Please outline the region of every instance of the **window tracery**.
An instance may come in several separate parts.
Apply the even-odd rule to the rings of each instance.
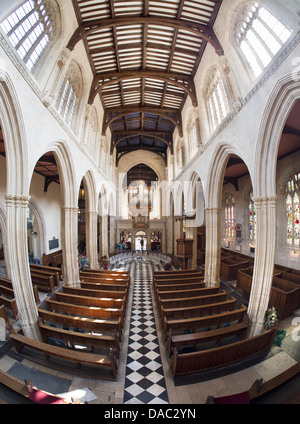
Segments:
[[[265,67],[270,63],[272,59],[291,35],[292,31],[285,25],[273,14],[264,7],[258,2],[247,2],[246,6],[242,9],[239,20],[236,24],[234,37],[236,43],[240,49],[255,78],[259,76]]]
[[[54,36],[56,28],[55,23],[55,13],[53,5],[49,0],[28,0],[21,6],[12,13],[1,23],[1,27],[8,37],[10,41],[15,48],[21,58],[25,63],[28,69],[32,72],[40,58]]]

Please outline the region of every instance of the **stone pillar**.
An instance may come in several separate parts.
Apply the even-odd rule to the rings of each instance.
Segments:
[[[41,340],[37,322],[38,314],[34,296],[29,266],[27,242],[27,210],[30,197],[26,196],[12,195],[9,194],[5,196],[6,204],[6,210],[7,230],[6,263],[9,270],[9,274],[11,279],[17,304],[20,324],[25,336],[37,340]]]
[[[80,284],[79,274],[77,241],[78,239],[78,207],[62,207],[62,241],[63,261],[64,279],[64,283],[71,286],[78,287]]]
[[[272,284],[275,258],[276,238],[276,209],[277,201],[275,197],[270,198],[253,198],[256,212],[256,237],[255,260],[252,284],[251,292],[248,309],[250,324],[249,336],[253,336],[259,334],[262,330],[264,326],[264,321],[265,313],[268,308],[269,298]]]
[[[92,269],[99,269],[98,255],[97,250],[97,211],[86,211],[86,245],[87,255],[89,259],[89,267]]]
[[[109,257],[108,246],[108,215],[103,215],[102,218],[102,256],[106,256]]]
[[[205,210],[206,218],[206,241],[205,264],[205,280],[206,286],[210,287],[214,287],[219,285],[221,243],[220,224],[221,220],[219,208],[209,208]]]

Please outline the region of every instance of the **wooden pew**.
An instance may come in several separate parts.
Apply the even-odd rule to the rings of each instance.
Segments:
[[[300,274],[294,273],[292,269],[289,273],[289,271],[285,271],[281,273],[281,278],[285,279],[286,280],[294,283],[300,285]]]
[[[30,264],[30,271],[39,273],[44,275],[49,276],[53,275],[54,284],[55,286],[59,286],[60,282],[60,273],[57,271],[53,269],[51,271],[51,267],[45,267],[42,265],[40,265]]]
[[[126,284],[120,284],[100,283],[90,282],[88,281],[82,280],[80,284],[82,288],[85,288],[95,290],[104,290],[121,291],[125,291],[128,289],[128,285]]]
[[[57,291],[55,294],[55,300],[57,301],[75,304],[78,305],[94,307],[115,308],[120,308],[121,306],[125,307],[125,298],[121,298],[121,297],[117,299],[113,298],[104,298],[90,297],[75,295]]]
[[[111,279],[110,277],[106,278],[100,278],[96,277],[96,278],[88,276],[81,276],[81,282],[87,282],[95,284],[106,284],[112,286],[118,286],[120,285],[125,286],[129,286],[130,284],[130,279]]]
[[[96,289],[78,288],[71,287],[64,285],[62,286],[63,292],[83,296],[102,298],[114,298],[116,299],[125,297],[127,300],[128,294],[128,290],[129,289],[116,291],[117,290],[100,290]]]
[[[111,336],[107,335],[91,333],[81,333],[74,331],[55,327],[47,325],[40,321],[39,326],[44,343],[48,343],[49,338],[52,338],[65,341],[68,344],[77,344],[81,346],[86,346],[90,347],[93,352],[95,347],[106,348],[115,350],[118,357],[119,357],[120,348],[119,341],[116,334]]]
[[[54,290],[54,279],[53,275],[46,275],[42,273],[35,271],[31,271],[31,279],[33,284],[38,286],[39,290],[43,291],[50,292]]]
[[[242,260],[235,256],[232,257],[223,259],[220,263],[220,275],[227,281],[236,280],[237,278],[237,273],[238,269],[244,268],[248,268],[249,266],[249,260]]]
[[[215,294],[206,295],[193,297],[184,298],[166,299],[161,299],[160,302],[161,306],[163,306],[165,310],[166,309],[181,307],[198,306],[203,305],[220,302],[227,300],[227,292],[223,289],[222,292]]]
[[[211,294],[215,294],[219,292],[219,287],[215,287],[211,288],[204,287],[202,288],[198,288],[191,290],[176,290],[162,291],[164,292],[157,291],[157,295],[158,295],[160,299],[171,299],[187,297],[192,297]]]
[[[217,314],[227,311],[232,311],[236,309],[237,302],[235,298],[230,298],[232,299],[226,301],[207,305],[193,306],[180,308],[164,309],[162,306],[162,316],[166,317],[167,320],[178,319],[183,319],[203,316]]]
[[[179,354],[176,348],[171,360],[171,366],[173,378],[177,376],[182,375],[197,373],[229,365],[249,358],[267,352],[271,349],[277,330],[275,327],[256,336],[249,338],[220,347],[201,351],[181,354]]]
[[[117,320],[105,320],[93,319],[82,317],[68,315],[44,310],[38,307],[38,313],[44,322],[59,324],[63,326],[83,329],[83,330],[100,332],[112,334],[117,333],[121,341],[122,333],[121,317]]]
[[[42,259],[43,265],[47,266],[51,266],[55,268],[62,268],[63,262],[63,257],[62,250],[61,250],[54,252],[55,253],[44,254]]]
[[[161,292],[173,290],[186,290],[191,289],[204,288],[205,287],[205,283],[202,281],[200,282],[196,282],[183,284],[183,283],[178,282],[171,284],[155,284],[155,289],[156,291],[161,293]]]
[[[13,290],[13,286],[11,280],[5,279],[7,278],[0,277],[0,284],[1,286],[6,287]],[[39,288],[35,285],[33,285],[33,290],[36,304],[37,303],[41,302],[40,301],[38,289]]]
[[[209,327],[215,327],[219,328],[223,324],[236,321],[240,322],[244,320],[247,313],[247,308],[242,304],[240,308],[233,311],[216,314],[208,316],[199,317],[184,319],[176,319],[168,320],[165,316],[164,319],[163,328],[165,340],[167,340],[167,336],[170,330],[171,330],[173,334],[176,332],[181,333],[187,330],[191,331],[195,331]]]
[[[34,264],[30,264],[30,267],[32,267],[32,269],[37,269],[37,270],[41,268],[42,266],[42,269],[52,271],[55,273],[58,273],[59,275],[60,280],[64,279],[63,278],[63,272],[62,268],[58,267],[43,265]]]
[[[10,337],[16,349],[20,353],[26,347],[43,353],[46,358],[55,357],[74,362],[79,366],[86,365],[96,367],[105,367],[111,368],[113,375],[114,379],[116,379],[117,369],[117,365],[112,350],[109,355],[102,355],[91,353],[81,352],[59,347],[55,346],[26,337],[20,334],[15,333],[11,333]]]
[[[109,308],[93,307],[78,305],[51,300],[49,296],[45,301],[48,312],[49,311],[63,313],[84,317],[99,319],[105,319],[118,320],[120,316],[123,324],[124,316],[124,309],[122,305],[120,309]]]
[[[87,269],[83,271],[80,271],[80,276],[87,276],[105,278],[105,277],[110,278],[130,278],[130,275],[128,271],[119,271],[103,270]]]
[[[0,318],[3,318],[6,324],[7,323],[8,325],[9,321],[5,310],[5,306],[4,305],[0,305]]]
[[[295,310],[299,307],[300,299],[300,286],[296,284],[283,279],[278,277],[274,277],[273,280],[270,294],[269,303],[270,307],[274,306],[277,312],[280,319],[286,318],[292,315]]]
[[[0,286],[0,305],[2,305],[11,310],[15,319],[17,319],[18,315],[18,310],[15,297],[14,298],[14,293],[12,289],[6,287]]]
[[[154,271],[153,274],[153,283],[157,282],[161,280],[174,280],[183,279],[183,280],[191,278],[191,279],[195,278],[197,282],[200,278],[200,280],[204,278],[203,275],[202,271],[192,270],[193,271],[186,270],[182,271]]]
[[[172,335],[171,330],[168,335],[167,346],[167,351],[169,356],[171,356],[172,350],[184,347],[185,346],[192,346],[196,350],[197,345],[206,342],[216,341],[219,345],[220,340],[229,337],[235,336],[241,339],[245,336],[249,323],[248,316],[245,316],[245,318],[242,322],[228,326],[216,329],[212,329],[208,331],[196,332],[185,334]]]

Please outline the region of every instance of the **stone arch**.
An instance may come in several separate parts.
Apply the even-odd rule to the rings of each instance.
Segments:
[[[9,77],[4,71],[0,70],[0,118],[4,139],[6,156],[7,170],[7,185],[6,190],[8,194],[13,194],[27,196],[28,194],[28,176],[27,172],[28,166],[27,141],[21,109],[15,89]]]
[[[36,201],[32,198],[30,198],[28,207],[31,209],[37,222],[37,226],[39,231],[38,234],[39,246],[39,250],[40,258],[42,258],[44,252],[45,254],[46,250],[46,237],[45,239],[46,231],[46,223],[41,209]]]
[[[296,101],[300,99],[300,82],[291,74],[279,80],[275,86],[269,98],[260,126],[255,154],[255,172],[254,197],[276,197],[276,170],[278,151],[281,137],[285,123]]]

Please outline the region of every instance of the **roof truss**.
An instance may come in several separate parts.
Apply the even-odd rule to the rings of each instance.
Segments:
[[[165,0],[161,2],[154,0],[72,0],[79,25],[68,42],[68,49],[73,50],[80,41],[84,43],[94,77],[90,90],[89,103],[92,104],[98,95],[104,108],[103,133],[109,128],[112,134],[111,153],[116,149],[121,155],[125,154],[126,146],[114,134],[136,132],[127,138],[127,151],[131,151],[134,145],[133,140],[140,136],[140,146],[146,147],[143,141],[145,136],[152,137],[152,151],[165,157],[167,148],[172,150],[172,138],[175,128],[182,137],[181,112],[188,96],[195,108],[198,104],[194,78],[207,44],[211,45],[218,55],[223,55],[223,49],[213,30],[213,25],[223,0]],[[168,132],[166,144],[152,133]],[[149,144],[146,149],[151,149]]]

